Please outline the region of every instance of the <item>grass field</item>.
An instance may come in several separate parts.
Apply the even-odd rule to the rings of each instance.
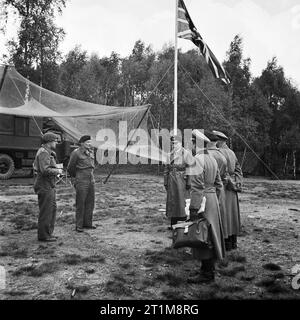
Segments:
[[[238,249],[229,253],[225,260],[218,264],[215,283],[208,285],[187,284],[187,278],[199,270],[200,264],[194,260],[186,249],[172,250],[171,231],[167,230],[169,223],[163,211],[166,197],[161,176],[142,174],[120,174],[112,176],[107,185],[100,183],[104,176],[96,175],[96,206],[94,214],[94,223],[99,227],[95,230],[89,230],[81,234],[75,232],[74,219],[74,190],[68,185],[59,184],[57,192],[57,202],[58,206],[55,233],[59,238],[57,242],[46,244],[37,241],[37,217],[38,213],[37,198],[32,189],[32,179],[17,178],[0,183],[0,265],[4,266],[6,271],[6,288],[0,291],[0,299],[189,299],[299,299],[300,292],[291,288],[291,268],[300,262],[299,241],[300,219],[300,181],[284,181],[280,183],[265,179],[245,178],[245,188],[240,197],[242,232],[238,240]]]

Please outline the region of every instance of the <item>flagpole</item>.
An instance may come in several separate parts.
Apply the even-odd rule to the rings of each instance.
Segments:
[[[178,67],[178,21],[178,0],[176,0],[176,6],[175,11],[176,9],[175,18],[175,43],[174,62],[174,133],[172,134],[177,135],[177,108],[178,88],[177,73]]]

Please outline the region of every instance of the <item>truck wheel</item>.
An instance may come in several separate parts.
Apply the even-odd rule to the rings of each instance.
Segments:
[[[6,154],[0,154],[0,180],[4,180],[9,179],[12,175],[14,171],[15,167],[13,159],[8,155]]]

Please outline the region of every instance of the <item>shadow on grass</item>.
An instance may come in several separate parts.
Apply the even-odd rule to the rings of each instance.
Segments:
[[[147,250],[145,253],[146,260],[148,265],[151,266],[151,264],[167,264],[175,266],[183,263],[183,261],[193,260],[192,256],[184,254],[185,253],[181,250],[177,250],[172,248],[165,248],[164,250],[160,251],[155,251]]]
[[[28,292],[20,290],[11,290],[9,291],[5,291],[4,294],[7,295],[14,297],[16,296],[20,296],[27,295],[28,293]]]
[[[53,273],[59,269],[59,263],[53,261],[51,262],[46,262],[41,264],[37,266],[30,265],[28,266],[21,267],[16,270],[12,273],[14,277],[15,276],[19,276],[24,274],[25,275],[35,277],[40,277],[44,275],[44,274],[48,274]]]
[[[161,292],[162,296],[166,298],[168,300],[182,300],[186,299],[185,295],[182,294],[182,290],[179,290],[172,289],[168,290],[165,290]]]
[[[112,280],[110,280],[106,283],[105,288],[106,291],[111,293],[117,296],[132,296],[133,292],[131,288],[126,284],[126,280],[122,274],[115,274],[117,273],[110,275],[112,276]]]
[[[104,263],[105,261],[105,257],[101,255],[94,255],[86,257],[76,254],[67,254],[61,259],[61,263],[63,263],[69,265],[76,265],[84,263]]]
[[[281,270],[281,267],[278,265],[274,263],[266,263],[268,264],[264,264],[263,267],[264,269],[272,271],[277,271]]]
[[[176,287],[177,287],[185,283],[185,279],[182,277],[176,274],[173,273],[175,272],[166,272],[164,273],[159,274],[156,276],[156,280],[163,282],[166,282],[169,286]]]
[[[246,263],[246,257],[237,252],[233,252],[228,255],[228,260],[233,262]]]
[[[31,209],[26,208],[25,211],[25,213],[21,215],[15,215],[11,217],[10,217],[9,221],[14,224],[14,228],[18,230],[32,230],[37,229],[37,222],[36,220],[32,220],[27,216],[29,215],[33,215],[33,213],[29,210]]]
[[[236,266],[226,269],[221,269],[217,271],[223,276],[231,277],[235,277],[235,275],[239,272],[245,271],[246,270],[244,266]]]
[[[1,245],[0,256],[8,256],[16,258],[26,258],[28,255],[28,249],[23,247],[20,247],[18,243],[16,242],[12,242],[2,246]]]

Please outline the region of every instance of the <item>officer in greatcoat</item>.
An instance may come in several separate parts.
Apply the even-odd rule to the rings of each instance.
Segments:
[[[197,140],[202,140],[202,144],[204,144],[204,148],[200,148],[194,158],[199,162],[203,169],[201,173],[191,177],[191,192],[190,215],[190,220],[196,220],[201,218],[205,218],[211,226],[211,232],[210,236],[213,247],[193,248],[193,257],[201,261],[201,268],[199,276],[187,278],[189,283],[205,283],[214,281],[215,277],[215,264],[216,260],[222,260],[225,256],[225,247],[222,226],[221,216],[219,206],[218,197],[223,186],[217,163],[214,157],[209,154],[206,148],[207,142],[210,141],[205,135],[198,130],[193,130],[193,139],[194,149],[197,145]],[[206,200],[204,213],[199,212],[204,196]]]
[[[189,197],[190,181],[188,173],[188,167],[193,165],[195,161],[191,153],[183,147],[181,141],[181,137],[177,136],[171,136],[171,151],[168,157],[168,162],[164,168],[164,185],[167,192],[166,211],[166,216],[170,219],[171,225],[170,229],[173,227],[171,226],[175,224],[179,221],[185,221],[187,216],[186,217],[185,207],[186,203],[185,200]]]
[[[219,131],[212,131],[217,136],[219,140],[217,145],[220,151],[225,157],[227,161],[228,175],[225,189],[226,203],[227,225],[227,233],[226,244],[227,250],[236,249],[237,247],[237,236],[239,235],[240,231],[241,224],[240,219],[240,210],[239,205],[238,192],[241,188],[243,176],[241,167],[235,154],[228,146],[225,142],[229,139],[225,134]]]
[[[227,239],[229,237],[227,228],[228,220],[227,222],[226,203],[225,188],[227,181],[227,177],[228,173],[227,166],[227,161],[225,157],[221,152],[217,146],[217,142],[219,139],[216,135],[209,131],[205,130],[204,132],[205,136],[209,138],[210,140],[211,141],[207,143],[207,149],[208,153],[214,157],[217,162],[220,174],[220,176],[222,180],[223,186],[220,190],[220,194],[218,198],[219,202],[220,212],[222,220],[223,233],[224,239]],[[226,247],[227,242],[225,241],[225,245],[227,251],[229,247]]]

